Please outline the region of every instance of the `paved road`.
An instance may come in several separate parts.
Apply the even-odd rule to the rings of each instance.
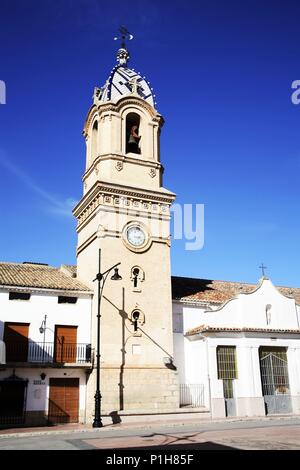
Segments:
[[[300,418],[290,418],[275,419],[251,421],[215,422],[169,426],[157,425],[145,428],[124,429],[120,428],[108,429],[90,429],[79,432],[51,431],[47,433],[34,436],[30,435],[4,437],[0,436],[0,450],[19,450],[23,449],[32,450],[62,450],[105,449],[113,450],[120,449],[146,449],[151,450],[166,449],[183,451],[188,450],[218,449],[273,450],[300,450]]]

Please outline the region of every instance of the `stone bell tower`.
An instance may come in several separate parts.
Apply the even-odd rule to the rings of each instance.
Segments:
[[[92,105],[86,119],[83,132],[86,142],[86,170],[83,176],[83,197],[74,210],[77,221],[78,244],[77,251],[78,277],[95,291],[92,314],[93,320],[93,347],[96,347],[96,318],[98,305],[97,282],[93,282],[98,272],[98,253],[101,248],[101,272],[120,262],[119,270],[122,280],[115,282],[109,278],[106,282],[101,302],[101,365],[100,384],[103,414],[122,411],[126,413],[169,411],[178,408],[177,374],[172,362],[173,350],[170,257],[170,207],[175,198],[174,194],[163,187],[163,168],[160,162],[160,133],[163,122],[162,116],[157,112],[152,89],[144,77],[133,69],[128,68],[129,54],[124,44],[117,54],[117,65],[113,68],[103,88],[95,88]],[[88,380],[88,416],[91,421],[94,409],[95,379],[96,373],[95,369]]]

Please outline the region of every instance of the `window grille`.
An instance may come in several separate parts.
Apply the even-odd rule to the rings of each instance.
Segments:
[[[218,375],[218,379],[236,379],[237,377],[236,349],[234,346],[218,346],[217,349],[217,361]]]

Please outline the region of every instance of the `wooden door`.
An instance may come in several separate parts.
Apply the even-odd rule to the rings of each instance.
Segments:
[[[55,325],[55,362],[60,363],[72,363],[76,362],[77,348],[77,326],[71,326]]]
[[[74,423],[78,422],[79,412],[79,378],[50,378],[49,383],[50,388],[49,397],[48,420],[52,423]]]
[[[29,324],[21,323],[13,323],[5,322],[4,333],[4,340],[6,347],[6,362],[27,362],[28,354],[28,338]]]
[[[25,414],[25,401],[27,385],[27,381],[23,380],[12,380],[8,379],[0,380],[0,425],[22,424],[24,422]]]

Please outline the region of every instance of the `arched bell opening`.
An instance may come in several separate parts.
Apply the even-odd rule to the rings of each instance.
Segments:
[[[140,147],[141,139],[141,135],[139,134],[140,122],[140,116],[135,113],[129,113],[126,117],[126,153],[130,153],[141,154],[141,145]]]
[[[98,131],[98,121],[95,121],[93,125],[91,139],[91,154],[92,158],[95,158],[97,155],[98,145],[97,147]]]

